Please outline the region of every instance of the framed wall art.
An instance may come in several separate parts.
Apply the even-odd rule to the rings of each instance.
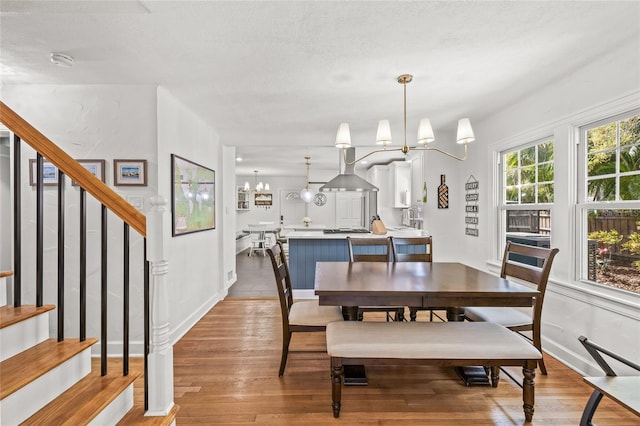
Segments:
[[[172,235],[175,236],[212,229],[215,229],[215,171],[186,159],[173,154],[171,155],[172,185]]]
[[[114,159],[114,186],[147,186],[147,160],[139,159]]]
[[[56,166],[49,162],[43,159],[43,185],[50,186],[57,185],[58,181],[58,170]],[[36,186],[37,182],[37,163],[36,159],[29,159],[29,177],[31,186]]]
[[[92,174],[98,178],[103,182],[105,182],[105,160],[95,159],[78,159],[77,161],[84,167]],[[73,186],[77,186],[77,183],[75,181],[71,181]]]

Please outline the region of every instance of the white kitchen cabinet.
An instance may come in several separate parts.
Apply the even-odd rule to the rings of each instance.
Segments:
[[[411,204],[414,205],[418,205],[422,204],[427,201],[423,198],[425,194],[424,187],[425,183],[423,175],[423,153],[421,152],[411,158],[411,174],[412,178],[411,191],[411,197],[412,195]]]
[[[390,188],[390,198],[391,205],[395,208],[407,208],[411,206],[411,188],[412,184],[411,175],[411,162],[403,161],[391,162],[389,166]]]
[[[389,185],[389,169],[387,165],[372,165],[367,171],[367,181],[379,188],[377,195],[377,206],[378,212],[385,207],[389,207],[391,205]]]

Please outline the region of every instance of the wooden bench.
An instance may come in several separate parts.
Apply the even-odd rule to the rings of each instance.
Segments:
[[[333,416],[339,417],[341,406],[341,388],[345,365],[397,365],[402,364],[452,366],[472,366],[483,365],[491,368],[491,377],[493,388],[499,384],[499,366],[522,366],[524,378],[523,385],[523,405],[526,421],[531,422],[534,410],[534,388],[535,368],[542,354],[527,341],[504,327],[493,323],[483,323],[447,322],[443,323],[401,322],[368,322],[347,321],[328,324],[326,329],[327,351],[331,359],[332,399]]]

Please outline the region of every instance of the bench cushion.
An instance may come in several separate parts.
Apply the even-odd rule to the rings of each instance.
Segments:
[[[333,321],[343,321],[343,317],[340,306],[320,306],[317,300],[312,300],[310,301],[296,301],[291,306],[289,314],[289,324],[292,325],[317,326],[324,326]]]
[[[327,324],[326,334],[328,354],[333,357],[354,358],[436,359],[541,359],[541,354],[534,346],[517,334],[498,324],[481,322],[476,323],[462,322],[427,323],[415,322],[366,322],[344,321]]]

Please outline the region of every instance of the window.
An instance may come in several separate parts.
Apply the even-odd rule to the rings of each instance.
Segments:
[[[583,254],[579,278],[629,291],[640,293],[640,111],[633,112],[604,120],[580,128],[580,160],[579,207],[578,212],[582,225],[580,246]]]
[[[550,247],[551,217],[550,207],[554,199],[554,147],[553,142],[549,137],[541,140],[506,151],[500,154],[502,190],[500,206],[501,214],[500,240],[544,247]],[[502,255],[501,251],[498,256]]]

